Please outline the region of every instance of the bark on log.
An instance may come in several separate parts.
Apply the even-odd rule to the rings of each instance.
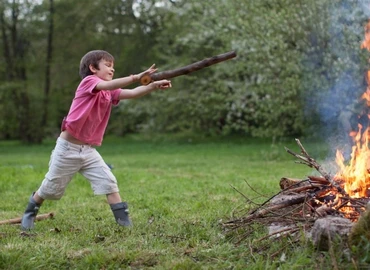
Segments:
[[[294,193],[309,192],[307,191],[312,190],[317,189],[321,187],[320,185],[308,185],[304,186],[301,186],[293,188],[288,188],[283,191],[283,193],[294,194]]]
[[[328,182],[324,177],[314,176],[308,176],[309,179],[311,183],[321,184],[323,185],[327,185],[328,183]]]
[[[16,218],[7,220],[0,221],[0,225],[11,224],[16,224],[21,223],[21,217],[18,217],[20,218]],[[50,218],[53,218],[55,216],[54,212],[51,212],[49,213],[36,216],[35,220],[38,221]]]
[[[160,72],[149,75],[143,76],[140,80],[140,81],[142,85],[146,85],[153,81],[156,81],[164,79],[168,79],[179,76],[188,74],[201,69],[230,59],[236,57],[236,53],[235,51],[231,51],[226,53],[211,57],[188,65],[177,69]]]
[[[303,179],[292,178],[286,177],[282,177],[280,180],[280,186],[281,190],[284,190],[290,187],[300,185],[300,184],[305,182],[304,181]]]
[[[286,207],[292,206],[294,205],[303,203],[306,200],[307,196],[306,194],[299,194],[299,195],[288,198],[285,200],[280,201],[279,203],[273,204],[270,205],[264,208],[257,209],[251,212],[251,214],[247,217],[242,219],[245,221],[253,219],[262,217],[267,214],[271,213],[275,210],[282,209]]]

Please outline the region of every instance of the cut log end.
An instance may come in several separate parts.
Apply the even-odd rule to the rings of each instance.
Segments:
[[[140,79],[140,83],[143,85],[148,85],[152,80],[151,76],[150,75],[146,75],[141,78]]]

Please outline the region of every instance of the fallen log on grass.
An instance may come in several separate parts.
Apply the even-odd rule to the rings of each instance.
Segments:
[[[11,224],[17,224],[21,223],[22,218],[21,217],[17,218],[11,219],[0,221],[0,225]],[[36,216],[35,220],[38,221],[50,218],[53,218],[55,215],[54,211],[49,213],[38,215]]]

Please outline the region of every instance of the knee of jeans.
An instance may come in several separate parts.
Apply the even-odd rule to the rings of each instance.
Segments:
[[[39,190],[39,196],[44,199],[51,200],[60,200],[64,194],[64,191],[51,191]]]

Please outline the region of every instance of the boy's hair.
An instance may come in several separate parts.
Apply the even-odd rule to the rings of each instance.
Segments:
[[[93,74],[88,66],[93,65],[93,67],[97,69],[99,68],[98,66],[99,62],[103,59],[110,62],[114,62],[114,57],[109,53],[103,50],[94,50],[85,54],[82,58],[80,62],[80,66],[79,73],[82,79],[89,75]]]

